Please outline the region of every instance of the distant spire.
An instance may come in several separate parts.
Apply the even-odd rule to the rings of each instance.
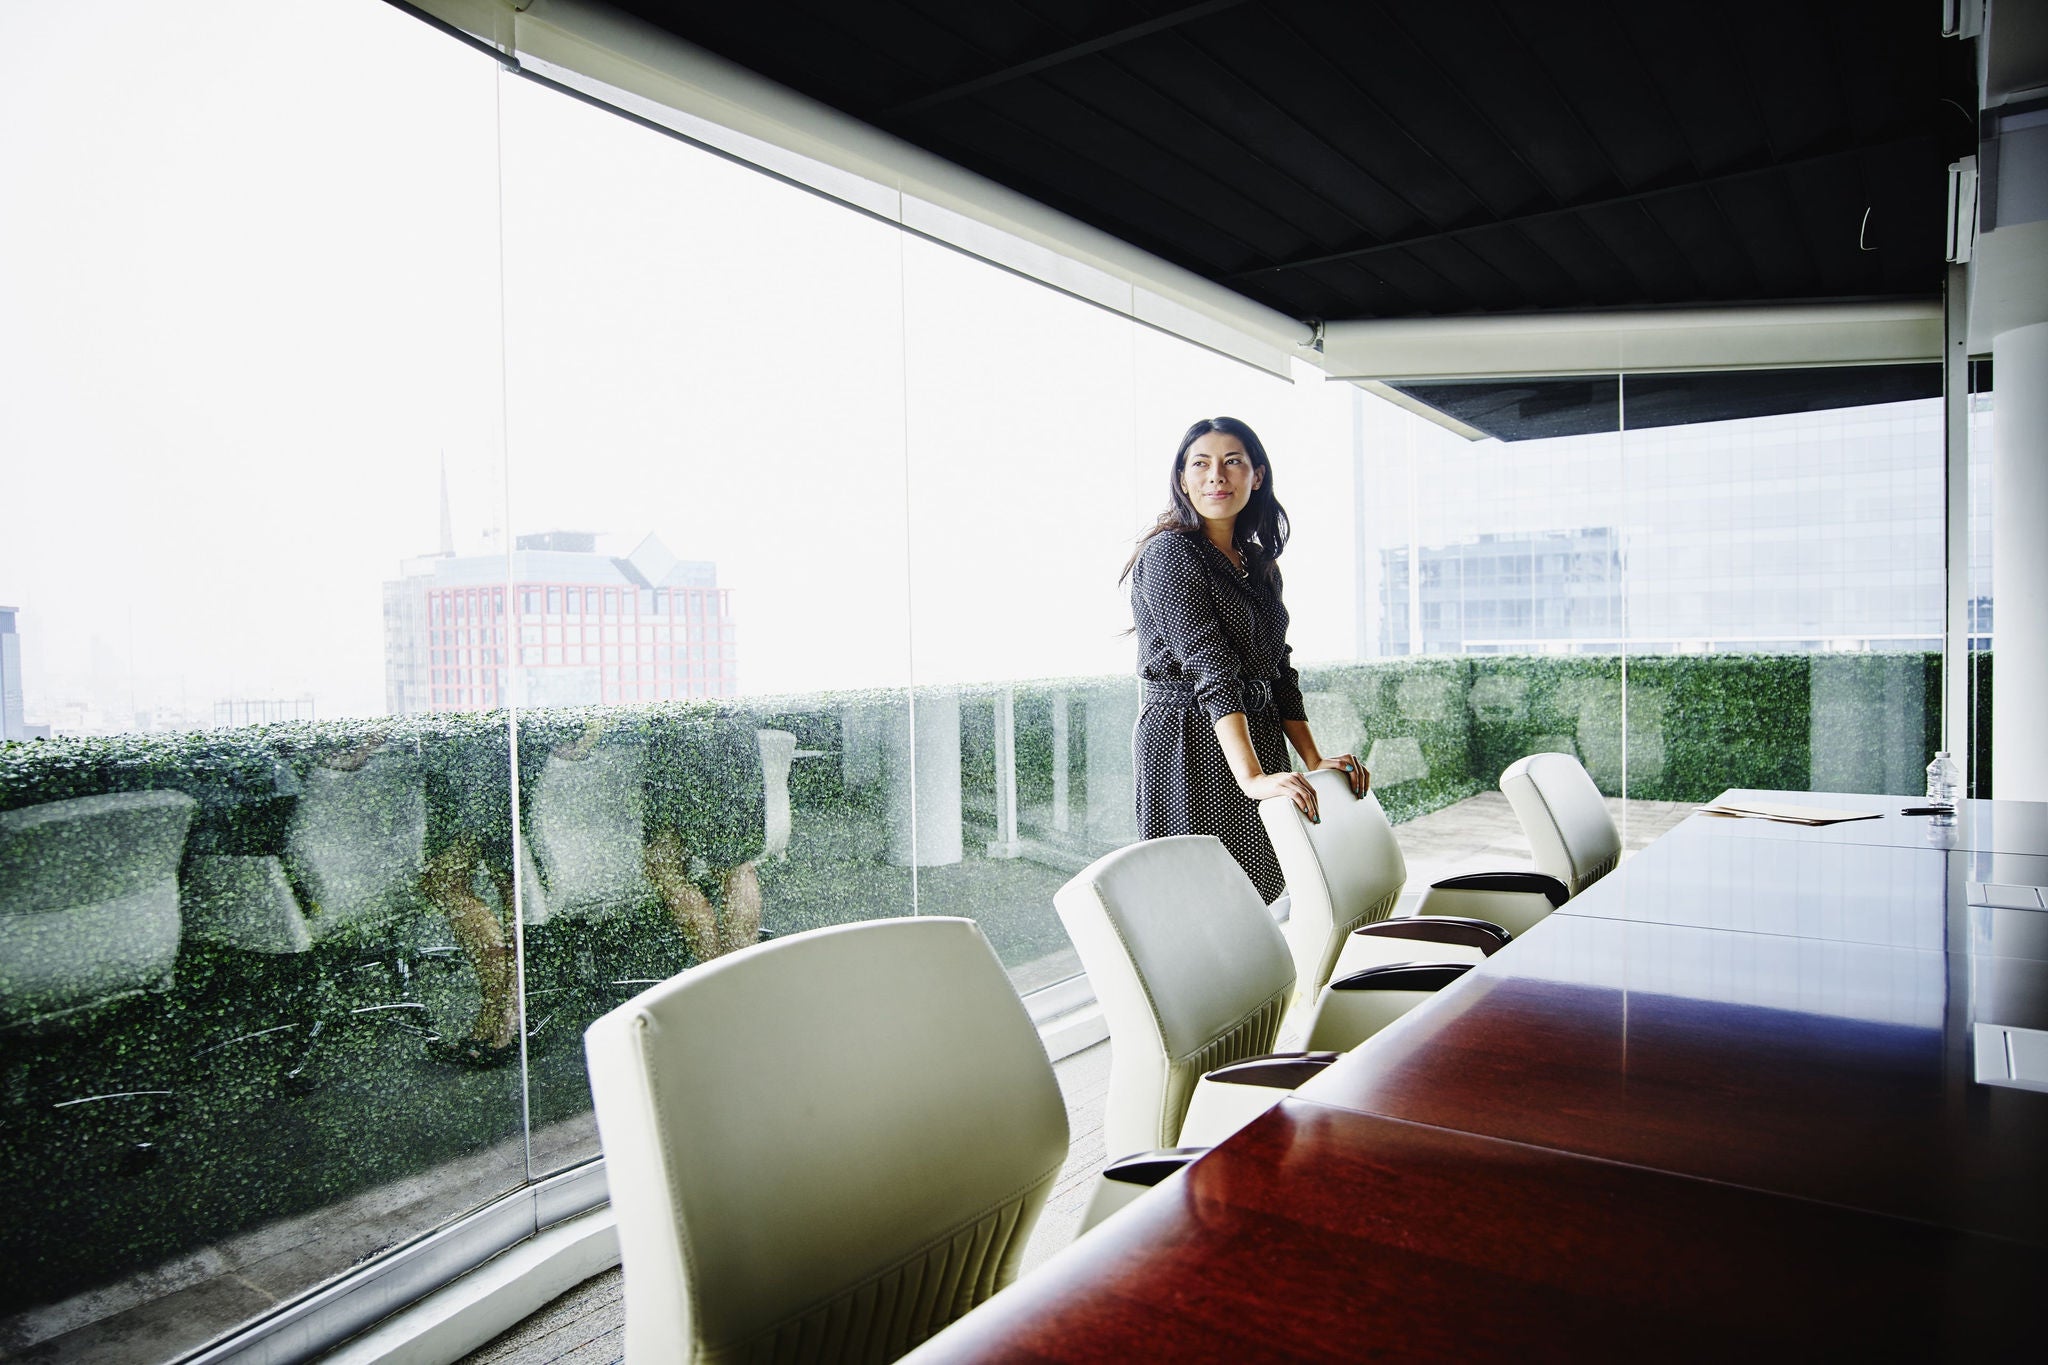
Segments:
[[[453,557],[455,551],[453,526],[446,469],[445,450],[440,455],[440,554]]]

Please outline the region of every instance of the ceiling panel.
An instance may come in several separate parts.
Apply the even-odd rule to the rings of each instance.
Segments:
[[[1930,0],[1435,0],[1424,6],[1345,0],[801,0],[755,6],[616,0],[615,4],[692,42],[1297,318],[1334,320],[1566,309],[1929,296],[1940,289],[1946,162],[1975,150],[1973,76],[1967,47],[1941,39]]]

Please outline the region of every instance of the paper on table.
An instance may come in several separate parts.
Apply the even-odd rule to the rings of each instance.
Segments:
[[[1881,812],[1832,809],[1798,805],[1743,802],[1722,802],[1698,807],[1699,812],[1720,816],[1757,818],[1814,826],[1865,819],[1877,818]]]

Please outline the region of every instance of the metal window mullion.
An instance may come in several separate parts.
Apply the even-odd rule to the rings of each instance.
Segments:
[[[1970,584],[1969,533],[1969,426],[1968,283],[1966,266],[1950,264],[1945,279],[1943,377],[1945,480],[1944,556],[1945,620],[1942,675],[1941,744],[1962,764],[1964,792],[1973,790],[1975,774],[1970,741],[1968,606]]]

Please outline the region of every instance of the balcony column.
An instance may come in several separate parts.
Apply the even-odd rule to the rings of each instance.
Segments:
[[[910,707],[890,713],[886,755],[887,783],[888,859],[898,866],[932,867],[960,863],[963,857],[960,723],[961,713],[959,693],[952,689],[918,690]]]
[[[1068,833],[1070,826],[1069,810],[1071,793],[1070,755],[1069,693],[1062,689],[1054,692],[1052,699],[1052,763],[1053,801],[1051,823],[1053,830],[1061,834]]]
[[[2048,692],[2048,539],[2048,369],[2048,322],[2038,322],[1999,333],[1992,343],[1995,392],[1992,426],[1994,434],[1993,582],[1994,618],[1992,757],[1993,795],[2007,799],[2048,800],[2048,709],[2040,701]]]
[[[991,858],[1015,858],[1021,856],[1017,788],[1015,688],[1006,685],[995,698],[993,735],[995,751],[995,769],[997,838],[989,843],[987,851]]]
[[[1090,839],[1112,847],[1137,841],[1134,799],[1133,734],[1140,707],[1136,685],[1094,688],[1087,694],[1085,730],[1087,773],[1087,832]]]

